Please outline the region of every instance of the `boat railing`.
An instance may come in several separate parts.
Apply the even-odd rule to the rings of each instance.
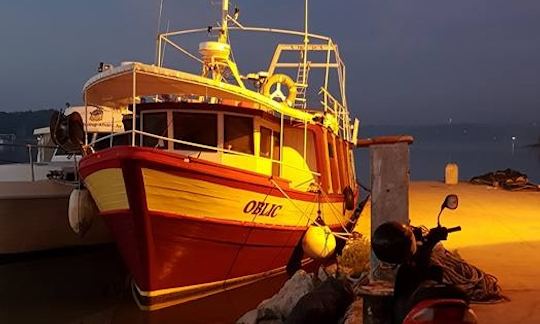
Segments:
[[[228,31],[269,33],[293,36],[311,39],[318,41],[314,43],[307,42],[296,44],[277,44],[267,71],[270,76],[278,69],[297,69],[296,87],[300,89],[297,95],[296,102],[293,106],[300,109],[306,109],[307,102],[304,97],[308,84],[308,71],[315,68],[324,70],[322,93],[321,110],[335,114],[341,134],[346,140],[351,141],[352,137],[351,123],[346,102],[346,91],[345,87],[346,71],[345,65],[340,56],[338,47],[330,37],[321,35],[291,30],[262,27],[246,27],[234,20],[235,26],[228,27]],[[201,33],[209,33],[219,31],[220,26],[209,28],[201,28],[162,33],[158,37],[156,47],[156,65],[162,68],[164,56],[165,46],[171,46],[185,55],[199,63],[204,64],[204,62],[172,38],[187,35]],[[329,93],[329,85],[330,71],[335,69],[337,72],[339,89],[341,101]],[[279,61],[283,52],[300,52],[303,59],[295,63]],[[313,62],[307,60],[307,55],[313,52],[325,52],[324,59]]]
[[[256,159],[260,159],[261,157],[228,149],[201,144],[177,139],[167,137],[138,130],[129,130],[121,132],[115,133],[104,136],[88,144],[88,145],[92,146],[100,142],[104,141],[109,140],[110,144],[110,147],[112,147],[112,139],[116,136],[126,135],[131,134],[136,134],[153,138],[160,140],[167,141],[197,148],[236,155]],[[273,163],[277,163],[283,166],[306,172],[308,172],[317,177],[320,177],[321,173],[313,171],[309,169],[299,167],[291,164],[285,163],[283,161],[265,158],[263,158],[269,160]]]
[[[275,50],[268,69],[270,76],[278,68],[297,68],[299,72],[307,69],[316,68],[325,69],[324,88],[328,88],[330,69],[336,69],[339,77],[339,88],[344,103],[346,102],[345,95],[345,65],[340,56],[338,48],[331,38],[326,36],[292,30],[263,27],[249,27],[240,25],[236,22],[237,26],[228,27],[228,31],[269,33],[300,37],[317,40],[323,43],[278,44]],[[163,33],[159,34],[156,46],[156,60],[155,64],[160,67],[163,66],[165,47],[167,45],[171,46],[188,57],[201,64],[205,64],[202,60],[178,43],[171,39],[173,37],[183,36],[191,34],[204,33],[208,33],[214,30],[219,30],[219,25],[215,28],[202,28],[185,30]],[[284,62],[279,61],[281,54],[286,51],[298,51],[303,53],[304,60],[296,63]],[[308,62],[306,56],[312,52],[326,52],[325,59],[321,62]],[[298,86],[303,88],[307,88],[307,75],[303,73]],[[334,60],[330,59],[333,52]]]
[[[33,149],[58,149],[58,147],[56,146],[36,144],[27,144],[5,143],[0,143],[0,147],[24,148],[26,148],[28,155],[28,163],[30,168],[31,180],[32,182],[36,180],[35,171],[35,166],[36,162],[33,156],[34,152]],[[20,163],[15,161],[6,161],[11,164]],[[38,162],[39,165],[39,161]]]
[[[325,113],[330,113],[336,116],[338,124],[339,130],[344,139],[351,142],[352,136],[352,131],[350,122],[350,118],[348,110],[333,96],[329,93],[327,89],[321,86],[319,93],[323,96],[323,100],[320,102],[323,106]]]
[[[209,33],[209,27],[205,28],[200,28],[176,31],[172,32],[160,33],[157,40],[156,53],[156,65],[162,67],[164,56],[164,46],[167,44],[173,47],[192,59],[200,63],[204,62],[191,52],[172,40],[170,37],[201,33]],[[273,33],[285,35],[304,37],[307,36],[305,32],[283,29],[263,27],[251,27],[243,26],[238,24],[238,26],[232,26],[228,27],[228,31],[237,31],[258,32]],[[316,34],[308,33],[308,37],[322,41],[331,42],[331,38],[326,36]],[[214,30],[219,31],[219,25]],[[211,32],[214,28],[210,28]]]

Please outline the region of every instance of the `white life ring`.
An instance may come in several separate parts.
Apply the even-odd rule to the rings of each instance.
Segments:
[[[296,98],[297,92],[297,88],[295,82],[288,76],[284,74],[274,74],[268,79],[264,85],[263,90],[263,95],[267,96],[276,101],[278,101],[277,99],[291,107],[293,106]],[[282,90],[282,85],[286,86],[288,90],[288,94],[286,97]],[[272,88],[275,84],[275,90],[272,91]]]

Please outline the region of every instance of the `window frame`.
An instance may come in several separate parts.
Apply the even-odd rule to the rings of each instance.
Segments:
[[[175,127],[174,118],[174,113],[197,114],[201,114],[214,115],[216,118],[216,146],[207,145],[215,148],[211,150],[209,149],[204,149],[196,147],[195,146],[188,150],[184,149],[176,149],[174,146],[175,142],[171,142],[172,144],[169,150],[178,151],[203,151],[207,153],[219,153],[219,149],[221,148],[220,143],[221,136],[220,135],[220,112],[214,111],[203,110],[187,109],[179,109],[173,110],[169,110],[170,114],[170,118],[171,122],[169,124],[169,137],[176,140],[174,132]],[[201,144],[200,142],[195,144]]]
[[[170,126],[172,125],[172,121],[170,118],[169,109],[147,109],[149,110],[144,110],[140,112],[139,116],[139,130],[144,133],[144,122],[145,114],[149,114],[166,113],[166,119],[167,133],[164,137],[172,138],[170,131]],[[144,145],[144,135],[140,133],[139,137],[139,141],[138,145],[141,147],[150,147]],[[170,150],[172,141],[166,141],[166,146],[162,149]],[[160,136],[162,135],[154,134]]]
[[[222,119],[222,137],[221,147],[224,149],[225,153],[232,154],[238,153],[248,155],[255,156],[255,151],[256,153],[255,146],[256,146],[255,139],[255,133],[256,129],[255,116],[247,114],[232,113],[226,112],[221,113]],[[252,152],[250,153],[234,150],[235,149],[230,150],[225,146],[226,138],[225,139],[226,128],[226,124],[225,120],[227,116],[247,118],[251,119],[251,138],[250,136],[251,144],[251,148]]]

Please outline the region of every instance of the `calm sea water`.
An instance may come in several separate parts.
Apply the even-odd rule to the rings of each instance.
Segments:
[[[526,174],[533,183],[540,183],[540,148],[533,145],[540,142],[540,128],[535,122],[528,125],[495,126],[483,125],[451,125],[429,126],[366,126],[361,131],[361,137],[372,137],[386,135],[399,135],[403,134],[412,135],[416,141],[410,146],[410,174],[411,180],[444,180],[444,167],[450,162],[457,163],[459,168],[459,177],[461,181],[467,181],[472,177],[494,171],[510,168]],[[357,153],[357,164],[358,176],[361,182],[369,185],[369,149],[360,149]]]
[[[285,275],[267,279],[254,284],[218,294],[202,299],[156,311],[148,312],[140,311],[132,298],[129,282],[130,277],[115,246],[112,244],[92,247],[15,256],[0,256],[0,323],[42,323],[61,324],[65,323],[90,324],[119,323],[139,324],[146,323],[190,323],[198,324],[221,323],[233,323],[247,311],[256,307],[259,302],[273,295],[287,279]]]

